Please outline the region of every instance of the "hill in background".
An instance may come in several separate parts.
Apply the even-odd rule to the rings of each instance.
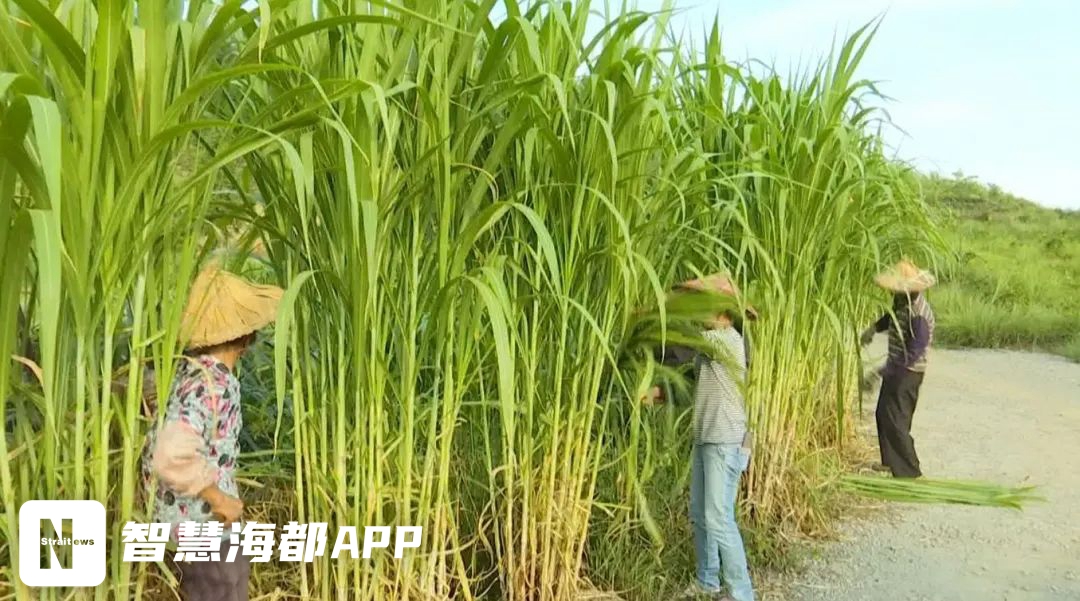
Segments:
[[[996,186],[983,184],[958,174],[948,178],[937,175],[923,177],[924,194],[941,228],[949,253],[941,269],[941,284],[931,293],[939,323],[937,342],[950,346],[1039,349],[1061,354],[1080,362],[1080,295],[1076,294],[1080,279],[1080,212],[1046,208],[1007,193]]]

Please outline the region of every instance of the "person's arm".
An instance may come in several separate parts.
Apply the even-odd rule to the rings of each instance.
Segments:
[[[925,355],[929,346],[930,340],[930,329],[928,320],[921,316],[913,316],[910,322],[910,327],[909,338],[906,342],[905,353],[905,367],[910,367],[922,359]]]
[[[197,497],[209,503],[212,512],[222,517],[227,524],[238,519],[243,504],[237,499],[221,491],[217,485],[219,473],[217,467],[208,457],[209,444],[217,434],[218,407],[225,387],[215,382],[208,382],[191,391],[185,405],[190,408],[177,419],[166,422],[158,438],[152,460],[153,469],[159,480],[174,492],[184,496]],[[198,391],[204,392],[201,396],[195,396]]]
[[[206,446],[201,429],[187,421],[177,420],[166,423],[156,441],[152,464],[155,473],[161,482],[174,492],[184,496],[198,497],[206,490],[216,488],[218,476],[216,468],[206,458]]]
[[[888,330],[892,322],[892,316],[889,314],[885,314],[861,334],[860,339],[861,344],[864,346],[868,345],[873,339],[874,334],[886,331]]]
[[[665,346],[658,346],[653,348],[653,357],[656,362],[668,367],[678,368],[689,363],[693,363],[700,353],[692,348],[675,344],[669,344]],[[666,399],[664,389],[659,386],[653,386],[640,401],[649,404],[663,403]]]
[[[673,367],[677,367],[688,363],[692,363],[698,355],[698,351],[688,347],[677,345],[668,345],[661,347],[657,347],[654,351],[654,359],[658,362],[666,366]]]

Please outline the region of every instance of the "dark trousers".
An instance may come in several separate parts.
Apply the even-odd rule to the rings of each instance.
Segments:
[[[238,553],[233,562],[225,561],[228,552],[229,544],[224,542],[221,547],[220,561],[192,562],[175,562],[181,573],[180,587],[186,601],[248,601],[248,589],[250,569],[249,558]]]
[[[883,377],[876,412],[877,429],[882,463],[890,468],[894,477],[914,478],[921,476],[920,464],[914,445],[914,441],[910,433],[913,416],[918,400],[920,387],[924,377],[924,373],[898,369],[898,373],[888,373]]]

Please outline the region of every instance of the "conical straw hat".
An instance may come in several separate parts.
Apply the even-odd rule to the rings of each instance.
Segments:
[[[676,287],[684,289],[711,292],[721,294],[738,298],[741,294],[737,286],[728,275],[718,273],[681,283]],[[758,317],[758,311],[753,307],[748,304],[745,308],[746,316],[755,321]]]
[[[918,267],[908,260],[901,260],[891,268],[877,275],[874,281],[881,287],[894,292],[904,293],[919,292],[933,286],[936,282],[935,276],[929,272]]]
[[[259,330],[275,321],[283,290],[276,286],[255,285],[235,275],[222,270],[215,263],[204,268],[192,285],[182,319],[181,338],[187,348],[205,348],[239,338]]]

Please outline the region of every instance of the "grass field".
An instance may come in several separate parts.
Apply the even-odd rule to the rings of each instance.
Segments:
[[[1080,361],[1080,296],[1075,292],[1080,284],[1080,212],[1045,208],[994,187],[960,177],[927,176],[922,180],[928,203],[936,213],[950,251],[942,263],[942,282],[931,294],[939,318],[938,343],[963,347],[1041,349]]]

